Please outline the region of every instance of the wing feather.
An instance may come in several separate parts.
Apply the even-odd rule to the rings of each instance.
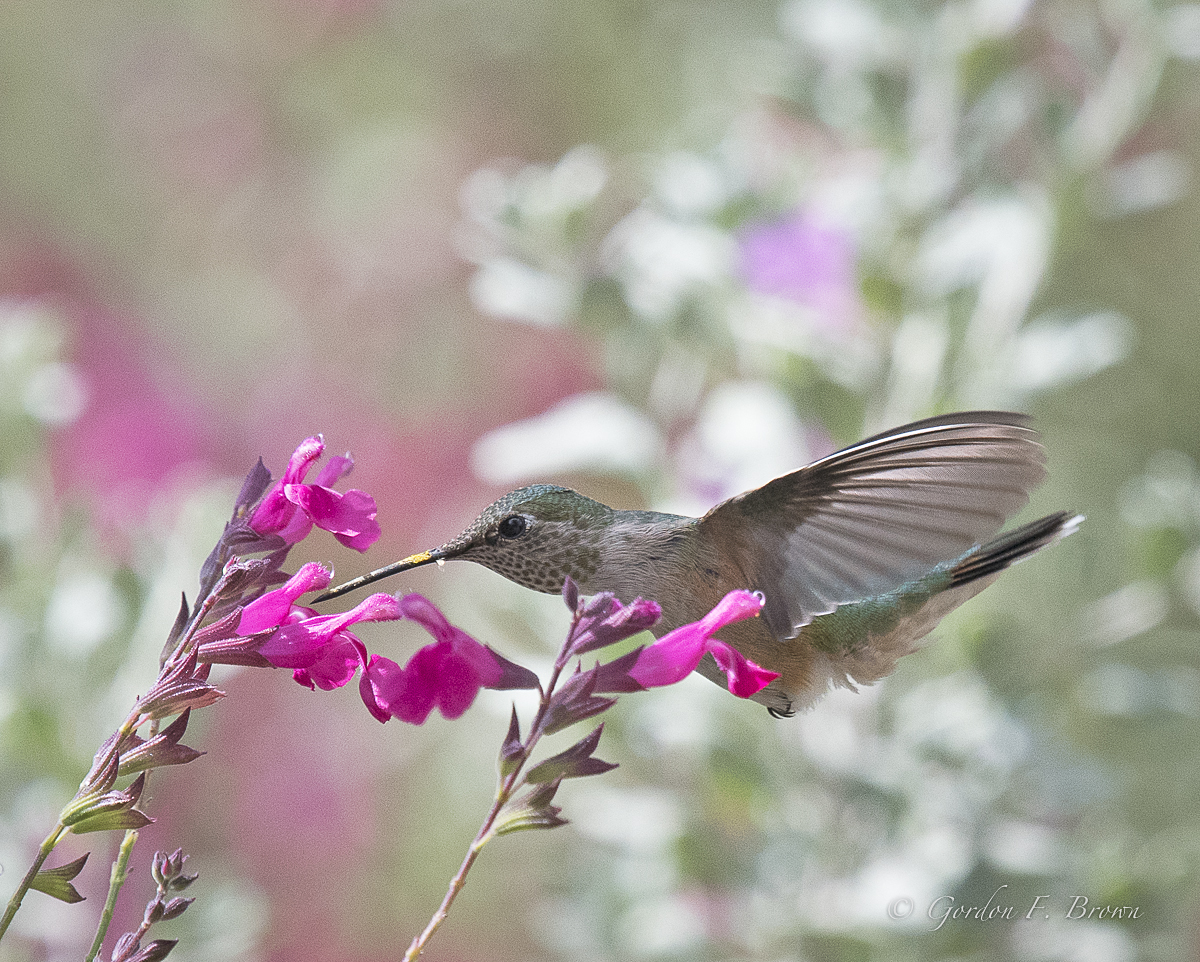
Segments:
[[[1044,451],[1027,417],[1013,413],[983,411],[932,418],[883,432],[713,508],[700,523],[711,530],[740,531],[747,571],[753,571],[767,599],[764,615],[778,637],[790,637],[814,618],[847,603],[893,590],[924,575],[935,565],[953,561],[992,536],[1007,519],[1027,503],[1030,491],[1046,477]]]

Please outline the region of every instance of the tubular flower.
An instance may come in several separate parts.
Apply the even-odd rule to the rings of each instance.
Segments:
[[[315,482],[310,484],[303,481],[325,448],[323,438],[318,435],[303,441],[294,452],[282,477],[268,492],[250,518],[250,527],[260,534],[277,533],[289,544],[294,544],[306,537],[314,525],[331,532],[343,545],[365,552],[381,534],[376,518],[377,507],[373,498],[361,490],[351,489],[343,494],[333,490],[332,485],[352,470],[354,462],[349,456],[333,456],[320,471]]]
[[[727,676],[729,691],[740,697],[750,697],[779,677],[778,673],[764,669],[747,659],[736,649],[712,635],[730,624],[759,614],[763,603],[760,596],[745,590],[731,591],[700,621],[680,626],[653,643],[598,669],[596,692],[635,691],[677,683],[696,669],[705,654],[710,653]]]
[[[360,693],[369,711],[382,723],[393,717],[414,724],[422,724],[436,706],[448,720],[461,716],[473,702],[481,688],[506,689],[537,687],[538,681],[533,673],[506,659],[451,624],[433,604],[419,594],[409,594],[398,601],[402,616],[419,622],[436,640],[417,651],[403,668],[389,658],[372,655],[360,680]]]

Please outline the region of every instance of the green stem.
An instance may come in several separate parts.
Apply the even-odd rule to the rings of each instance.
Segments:
[[[130,829],[126,832],[110,874],[110,883],[107,897],[101,915],[94,940],[84,962],[94,962],[99,952],[113,918],[116,902],[121,888],[128,877],[127,869],[134,845],[138,839],[138,831]]]
[[[456,874],[452,878],[442,902],[422,933],[414,938],[403,958],[403,962],[416,962],[433,936],[446,919],[455,900],[465,884],[467,875],[481,851],[492,837],[492,830],[498,815],[511,798],[517,787],[523,767],[530,757],[540,736],[541,723],[550,706],[551,695],[563,668],[569,659],[562,657],[570,645],[571,635],[555,663],[550,680],[542,695],[537,713],[529,731],[528,741],[523,745],[519,764],[500,784],[491,807]]]
[[[41,844],[38,853],[29,869],[9,901],[3,916],[0,920],[0,939],[2,939],[16,913],[19,909],[25,896],[46,860],[66,831],[66,826],[60,821]]]

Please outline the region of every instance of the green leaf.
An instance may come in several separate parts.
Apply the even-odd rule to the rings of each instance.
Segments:
[[[77,822],[70,827],[71,832],[75,834],[83,834],[97,831],[139,829],[151,824],[155,821],[136,808],[106,811]]]
[[[567,819],[561,818],[559,814],[561,809],[556,806],[538,811],[527,809],[521,809],[513,812],[499,821],[493,829],[492,834],[499,836],[511,834],[525,830],[552,829],[569,823]]]
[[[41,870],[35,877],[30,887],[69,904],[74,904],[84,900],[84,896],[80,895],[71,882],[82,870],[88,859],[90,853],[86,853],[79,858],[56,868]]]

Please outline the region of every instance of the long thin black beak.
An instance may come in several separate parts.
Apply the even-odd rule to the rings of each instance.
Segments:
[[[382,579],[398,573],[439,561],[452,556],[444,552],[442,548],[438,548],[412,555],[396,562],[348,581],[325,592],[316,598],[312,603],[318,603],[335,598]]]

